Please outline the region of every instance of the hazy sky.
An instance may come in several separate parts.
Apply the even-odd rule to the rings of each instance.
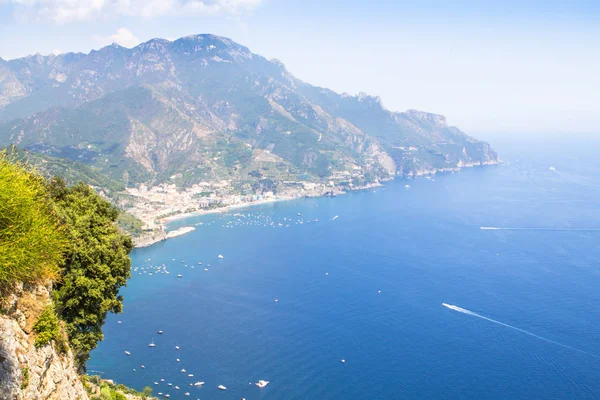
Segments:
[[[399,111],[413,108],[446,115],[449,122],[472,134],[481,132],[536,133],[600,133],[600,1],[518,1],[432,0],[428,1],[374,0],[7,0],[0,0],[0,58],[9,59],[33,53],[87,51],[115,42],[130,47],[154,37],[173,39],[190,34],[211,33],[226,36],[267,57],[280,59],[294,75],[310,83],[353,94],[361,91],[380,96],[387,108]]]

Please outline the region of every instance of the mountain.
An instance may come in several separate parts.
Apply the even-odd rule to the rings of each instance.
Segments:
[[[479,141],[448,125],[444,117],[419,111],[393,112],[384,107],[379,98],[362,94],[352,96],[313,86],[296,78],[277,60],[269,60],[226,38],[210,35],[194,35],[173,41],[154,39],[129,49],[114,44],[88,54],[74,53],[46,56],[36,55],[9,61],[0,59],[0,145],[15,144],[35,152],[77,161],[126,185],[169,182],[185,185],[202,181],[228,179],[241,184],[261,178],[280,182],[294,180],[318,181],[351,179],[361,184],[400,175],[407,176],[474,165],[499,163],[498,156],[487,143]]]
[[[43,154],[16,148],[5,149],[14,159],[31,166],[43,176],[48,179],[57,176],[61,177],[69,185],[73,185],[82,182],[95,188],[106,190],[110,193],[124,190],[124,184],[112,180],[82,163],[64,158],[51,157]]]

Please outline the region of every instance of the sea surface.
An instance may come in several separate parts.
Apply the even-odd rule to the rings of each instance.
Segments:
[[[396,180],[381,188],[331,198],[301,199],[178,221],[170,227],[197,226],[195,232],[132,252],[132,277],[123,292],[124,314],[109,316],[104,328],[105,339],[92,354],[88,370],[140,390],[147,385],[173,399],[365,399],[600,399],[600,141],[587,138],[521,140],[517,138],[491,141],[507,164],[412,180]],[[260,379],[271,381],[265,389],[253,385]],[[189,384],[200,381],[206,383],[199,388]],[[484,230],[480,227],[513,228]]]

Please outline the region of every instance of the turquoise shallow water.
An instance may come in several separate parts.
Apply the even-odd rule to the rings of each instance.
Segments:
[[[486,399],[599,399],[600,393],[600,178],[599,143],[571,145],[564,141],[534,145],[497,144],[507,165],[438,176],[433,180],[396,181],[378,189],[331,198],[307,199],[244,209],[225,215],[206,216],[173,223],[173,228],[201,223],[193,233],[133,252],[134,273],[124,293],[124,315],[110,315],[105,326],[105,338],[88,362],[88,369],[139,389],[147,385],[176,399]],[[443,301],[546,339],[441,306]],[[264,389],[248,384],[261,378],[272,382]],[[170,274],[157,274],[152,266],[165,264]],[[522,228],[518,230],[480,230],[481,226]],[[197,380],[206,382],[202,388],[188,386]],[[228,388],[224,393],[216,388],[221,384]]]

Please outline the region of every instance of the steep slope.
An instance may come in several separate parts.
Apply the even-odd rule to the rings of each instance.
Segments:
[[[70,349],[62,353],[54,342],[40,347],[34,345],[33,325],[44,307],[51,303],[49,289],[42,285],[24,285],[20,284],[14,293],[4,299],[0,298],[0,302],[5,314],[0,316],[0,393],[2,399],[21,399],[25,400],[42,399],[54,399],[58,400],[67,399],[88,399],[88,395],[83,386],[74,363]]]
[[[240,182],[252,181],[257,174],[276,180],[320,180],[350,173],[362,182],[388,178],[396,174],[410,175],[432,170],[496,163],[499,157],[488,146],[447,125],[444,117],[417,111],[398,113],[385,109],[377,98],[362,94],[358,96],[343,95],[302,82],[290,74],[280,62],[267,60],[229,39],[211,35],[195,35],[172,41],[153,39],[130,50],[115,44],[87,54],[69,54],[45,57],[37,55],[0,63],[0,144],[15,143],[30,149],[83,162],[127,184],[173,181],[183,185],[204,180],[227,179]],[[273,160],[265,167],[265,158]]]

